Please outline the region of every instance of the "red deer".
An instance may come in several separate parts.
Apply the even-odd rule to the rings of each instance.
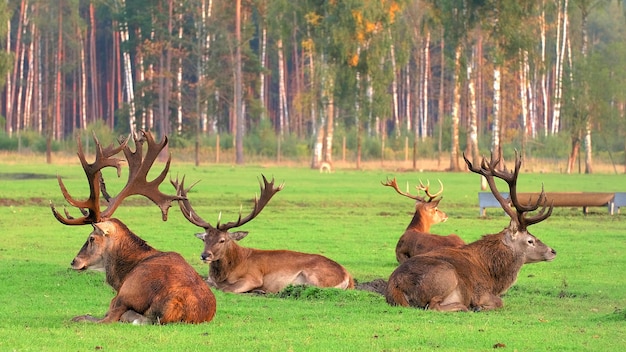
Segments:
[[[476,167],[464,156],[465,160],[471,171],[485,176],[492,192],[510,218],[510,224],[499,233],[487,235],[476,241],[459,248],[441,248],[411,258],[399,266],[390,276],[385,296],[388,303],[394,305],[410,306],[443,311],[489,310],[501,307],[503,303],[500,297],[515,283],[519,271],[524,263],[554,260],[556,252],[527,231],[527,227],[544,220],[552,214],[552,204],[547,208],[543,189],[539,198],[534,204],[522,205],[517,199],[516,184],[521,164],[521,160],[516,153],[515,167],[513,173],[495,169],[499,162],[492,157],[489,163],[483,157],[481,167]],[[503,197],[497,189],[494,176],[507,182],[510,190],[510,200]],[[541,204],[541,209],[532,215],[527,214],[537,210]]]
[[[165,195],[158,190],[169,169],[171,156],[161,174],[150,182],[145,178],[158,155],[168,142],[166,136],[161,143],[156,143],[150,133],[141,131],[141,138],[134,137],[136,147],[133,153],[127,145],[128,138],[120,141],[120,147],[110,146],[103,149],[95,136],[96,158],[94,163],[87,162],[79,140],[79,158],[87,176],[90,188],[90,197],[83,201],[74,199],[68,192],[60,177],[58,181],[64,197],[71,205],[80,209],[83,214],[80,218],[71,217],[66,209],[64,217],[51,205],[54,216],[64,225],[79,225],[90,224],[95,228],[71,264],[72,269],[79,271],[88,269],[105,271],[107,283],[113,287],[117,293],[110,303],[109,310],[101,320],[89,315],[77,316],[72,320],[105,323],[117,321],[139,323],[158,323],[162,324],[174,322],[199,323],[211,321],[215,314],[216,302],[213,293],[197,272],[178,253],[157,251],[132,232],[119,220],[111,216],[123,200],[132,195],[141,195],[151,200],[160,207],[164,222],[172,201],[180,199],[176,196]],[[115,197],[110,197],[104,187],[101,170],[106,167],[116,167],[120,175],[122,160],[112,157],[120,152],[124,151],[129,167],[128,182]],[[100,210],[100,195],[101,191],[108,205],[105,210]],[[146,140],[148,148],[144,159],[142,147]]]
[[[178,203],[184,215],[192,224],[204,228],[206,232],[195,234],[206,245],[200,259],[210,264],[208,279],[210,285],[226,292],[244,293],[246,292],[275,293],[290,285],[299,285],[299,284],[346,289],[354,287],[353,279],[343,266],[321,255],[304,253],[287,250],[262,250],[243,247],[236,243],[248,234],[242,231],[229,232],[229,230],[242,226],[256,217],[275,194],[283,188],[283,184],[274,188],[274,179],[270,182],[263,176],[263,183],[260,183],[261,193],[259,198],[255,197],[253,211],[243,219],[241,212],[237,221],[220,224],[219,219],[216,227],[201,219],[193,209],[187,197],[189,189],[185,189],[184,182],[172,181],[177,190],[177,195],[183,199]]]
[[[435,199],[443,192],[443,185],[440,180],[441,190],[435,194],[429,193],[429,185],[423,185],[421,181],[418,190],[424,191],[428,199],[420,196],[401,191],[398,186],[396,179],[394,179],[381,184],[394,188],[399,194],[415,200],[415,213],[410,223],[396,245],[396,259],[401,264],[408,259],[416,255],[424,253],[436,248],[443,247],[462,247],[465,243],[461,238],[453,234],[445,236],[430,233],[430,227],[435,224],[444,222],[449,218],[446,214],[438,208],[439,203],[442,198]]]

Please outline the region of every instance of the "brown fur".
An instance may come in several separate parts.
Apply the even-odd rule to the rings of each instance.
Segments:
[[[430,233],[430,227],[435,224],[445,222],[448,218],[446,214],[438,208],[440,199],[430,202],[416,202],[415,212],[411,222],[399,240],[396,246],[396,259],[400,264],[414,256],[428,252],[433,249],[443,247],[462,247],[465,243],[460,237],[454,234],[444,236]]]
[[[75,316],[74,321],[92,321],[106,323],[118,321],[162,324],[175,322],[198,323],[212,321],[216,311],[216,300],[210,289],[199,275],[178,253],[158,251],[134,234],[122,223],[117,218],[94,224],[94,230],[72,263],[72,268],[76,270],[94,269],[106,271],[106,282],[113,287],[117,293],[110,303],[109,310],[101,320],[88,316]]]
[[[410,306],[443,311],[486,310],[502,307],[501,297],[514,283],[523,264],[544,261],[552,261],[556,256],[556,251],[547,246],[527,231],[527,227],[544,220],[551,215],[552,207],[547,208],[543,191],[535,204],[522,205],[517,199],[516,184],[522,161],[516,152],[514,172],[498,169],[499,159],[492,157],[490,163],[483,157],[480,167],[476,167],[464,156],[465,161],[471,171],[485,176],[492,192],[504,210],[511,218],[509,226],[497,234],[484,236],[479,240],[459,248],[444,247],[410,258],[399,266],[390,276],[386,292],[386,301],[392,305]],[[511,199],[505,199],[497,189],[495,182],[496,177],[505,181],[509,186]],[[541,202],[545,202],[536,215],[528,214],[540,208]]]
[[[208,280],[211,285],[223,291],[240,293],[253,291],[258,292],[277,292],[289,285],[305,284],[321,287],[332,287],[344,289],[354,289],[353,279],[344,267],[332,260],[320,255],[304,253],[286,250],[262,250],[240,246],[235,242],[243,238],[248,234],[244,232],[229,233],[213,229],[207,229],[206,233],[196,234],[205,244],[205,249],[201,256],[203,260],[210,263],[209,276]]]
[[[516,281],[518,272],[525,262],[544,261],[551,261],[557,255],[555,251],[527,232],[512,234],[507,228],[498,234],[488,235],[477,241],[460,248],[442,248],[411,258],[397,268],[389,278],[386,295],[387,303],[394,305],[411,306],[436,310],[487,310],[502,307],[500,296]],[[526,256],[533,256],[534,261],[528,261]]]
[[[240,212],[239,220],[214,226],[199,217],[193,209],[187,196],[188,189],[184,187],[184,180],[172,180],[173,185],[182,199],[179,203],[183,215],[192,223],[205,229],[204,233],[195,234],[206,244],[201,257],[203,261],[210,262],[209,284],[223,291],[240,293],[253,291],[260,292],[277,292],[289,285],[303,284],[324,287],[334,287],[343,289],[354,288],[354,282],[347,270],[337,263],[321,255],[303,253],[285,250],[263,250],[241,247],[235,242],[245,237],[248,233],[243,231],[229,232],[229,230],[239,227],[254,219],[264,208],[273,196],[283,188],[283,183],[275,188],[273,179],[269,182],[263,174],[260,186],[261,193],[259,197],[255,197],[253,209],[250,214],[244,217]]]

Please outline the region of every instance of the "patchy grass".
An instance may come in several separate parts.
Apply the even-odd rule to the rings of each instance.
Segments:
[[[99,325],[72,323],[71,317],[84,314],[104,315],[114,292],[105,282],[102,272],[73,272],[68,265],[89,234],[90,226],[63,226],[54,219],[49,208],[50,200],[59,208],[65,204],[55,177],[59,173],[72,195],[83,199],[88,191],[82,170],[77,162],[52,165],[11,163],[4,165],[0,185],[0,281],[0,350],[31,351],[119,351],[222,350],[245,351],[278,350],[394,351],[439,350],[443,351],[532,350],[618,350],[626,348],[626,237],[625,214],[610,216],[605,208],[592,208],[592,213],[584,217],[580,209],[557,208],[549,219],[530,228],[532,232],[559,252],[553,262],[523,266],[515,286],[503,297],[505,306],[501,310],[475,313],[443,313],[388,306],[382,297],[369,291],[349,291],[293,286],[276,295],[236,295],[216,291],[219,312],[211,323],[197,325],[135,326],[123,324]],[[258,218],[241,228],[251,232],[240,244],[258,248],[282,248],[323,254],[344,265],[359,283],[389,276],[396,266],[394,250],[396,242],[412,216],[412,202],[379,183],[389,177],[397,177],[400,185],[439,179],[445,184],[444,198],[440,206],[450,217],[446,223],[433,226],[433,233],[456,233],[469,242],[484,234],[497,232],[508,224],[508,218],[498,209],[489,209],[487,219],[478,218],[478,176],[467,173],[367,171],[339,170],[329,175],[303,168],[210,165],[198,167],[172,162],[172,174],[186,175],[188,182],[202,181],[188,194],[198,213],[208,221],[216,221],[220,211],[224,222],[236,219],[241,204],[245,213],[259,190],[257,180],[261,173],[285,183],[285,189],[276,195]],[[176,207],[171,208],[168,222],[161,222],[158,208],[142,200],[131,198],[118,209],[115,215],[158,250],[179,252],[204,276],[208,268],[199,260],[202,244],[192,235],[200,229],[187,222]],[[518,187],[521,192],[540,190],[542,182],[547,191],[625,191],[624,175],[521,174]],[[117,180],[114,173],[105,175],[110,193],[122,186],[127,176]],[[163,184],[160,190],[171,193],[171,185]]]

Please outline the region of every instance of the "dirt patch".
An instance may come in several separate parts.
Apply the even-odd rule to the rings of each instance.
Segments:
[[[0,198],[0,206],[12,206],[35,205],[48,205],[50,201],[42,198],[36,198],[16,199],[4,198]]]
[[[0,173],[0,180],[18,180],[41,179],[47,179],[56,178],[56,176],[47,174],[25,173]]]
[[[355,289],[368,291],[380,294],[380,295],[384,295],[386,290],[387,282],[387,281],[381,278],[366,282],[360,283],[356,282]]]

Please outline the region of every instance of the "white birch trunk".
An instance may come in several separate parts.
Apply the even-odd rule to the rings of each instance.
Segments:
[[[404,81],[405,89],[404,88],[405,96],[405,111],[404,113],[406,117],[406,130],[411,132],[412,126],[412,118],[411,120],[412,113],[411,104],[412,100],[412,96],[410,87],[411,83],[410,77],[411,73],[410,66],[410,62],[408,62],[405,67],[405,77]]]
[[[267,45],[267,26],[265,20],[262,25],[261,38],[261,56],[260,61],[261,65],[260,80],[260,86],[259,97],[261,104],[262,111],[261,112],[261,120],[264,120],[266,118],[267,108],[267,104],[265,96],[266,91],[265,74],[266,67]]]
[[[35,64],[35,38],[37,38],[37,28],[34,22],[36,21],[31,21],[30,28],[30,32],[34,39],[30,41],[28,52],[28,70],[26,87],[24,107],[24,126],[28,127],[32,127],[33,120],[32,111],[33,97],[33,93],[36,70],[34,66]]]
[[[523,147],[525,147],[525,142],[529,133],[528,129],[529,121],[529,104],[528,93],[529,89],[528,84],[528,51],[520,51],[520,57],[519,81],[520,105],[521,103],[522,133]]]
[[[283,48],[283,42],[281,37],[277,41],[277,45],[279,80],[279,132],[281,136],[283,136],[287,127],[286,124],[288,112],[287,113],[286,98],[285,75],[284,71],[285,67]]]
[[[564,0],[564,4],[561,11],[560,7],[558,11],[558,17],[560,19],[560,26],[557,26],[557,43],[556,47],[557,51],[556,62],[554,103],[552,128],[551,133],[554,134],[558,133],[560,126],[560,116],[562,100],[562,86],[563,66],[563,62],[566,50],[566,44],[568,40],[567,32],[568,22],[568,14],[567,10],[568,6],[568,0]]]
[[[501,100],[500,96],[501,92],[501,77],[500,66],[497,64],[494,65],[493,80],[493,117],[492,140],[492,152],[496,155],[500,155],[500,114],[500,104]]]
[[[459,137],[460,103],[461,80],[460,77],[460,62],[462,46],[458,43],[455,52],[454,86],[452,114],[452,128],[451,135],[452,133],[451,143],[452,141],[450,159],[450,170],[456,171],[460,169],[458,160],[459,148]]]
[[[422,101],[421,105],[423,106],[422,110],[421,127],[421,131],[420,136],[423,141],[428,135],[428,116],[429,112],[428,108],[429,104],[428,98],[429,94],[429,86],[430,74],[429,76],[430,68],[430,31],[427,31],[424,43],[423,56],[423,65],[422,91],[421,95]]]
[[[80,115],[80,129],[86,129],[87,125],[87,79],[86,56],[85,49],[87,38],[83,34],[82,30],[79,28],[78,33],[80,37],[79,41],[80,51],[80,95],[79,99]]]
[[[542,1],[542,12],[540,17],[541,55],[541,76],[540,80],[542,101],[543,105],[543,118],[544,136],[548,136],[549,131],[549,127],[548,123],[549,119],[549,110],[548,87],[547,74],[546,51],[546,33],[545,10],[543,10],[545,7],[545,3],[546,2]]]
[[[476,57],[475,52],[472,55],[472,60],[468,63],[466,69],[467,73],[468,89],[469,110],[468,143],[467,148],[468,152],[467,156],[472,158],[473,162],[477,161],[478,149],[477,117],[477,104],[475,82],[474,67],[476,60],[481,59]]]
[[[393,115],[394,124],[396,131],[396,135],[399,136],[400,134],[399,114],[398,110],[399,106],[398,99],[398,74],[396,65],[395,54],[395,48],[392,42],[390,46],[390,51],[392,70],[393,77],[392,82],[392,97],[393,111],[392,109]],[[392,40],[391,31],[389,31],[389,39]]]
[[[134,88],[134,81],[132,71],[132,64],[129,52],[125,45],[129,40],[128,26],[126,22],[122,22],[120,26],[120,32],[122,56],[123,60],[122,59],[125,93],[129,109],[129,125],[131,133],[134,134],[136,126],[135,115]],[[121,0],[121,6],[125,9],[125,0]]]
[[[176,93],[177,105],[177,112],[176,116],[177,128],[177,132],[179,135],[182,134],[183,124],[183,111],[182,107],[183,103],[182,101],[183,79],[182,77],[183,73],[183,62],[182,47],[178,55],[178,63],[176,79],[176,83],[177,89]],[[182,8],[183,4],[182,1],[180,4],[178,20],[179,20],[178,27],[179,25],[178,34],[179,43],[182,43],[183,33],[183,18],[182,14],[183,10]]]

